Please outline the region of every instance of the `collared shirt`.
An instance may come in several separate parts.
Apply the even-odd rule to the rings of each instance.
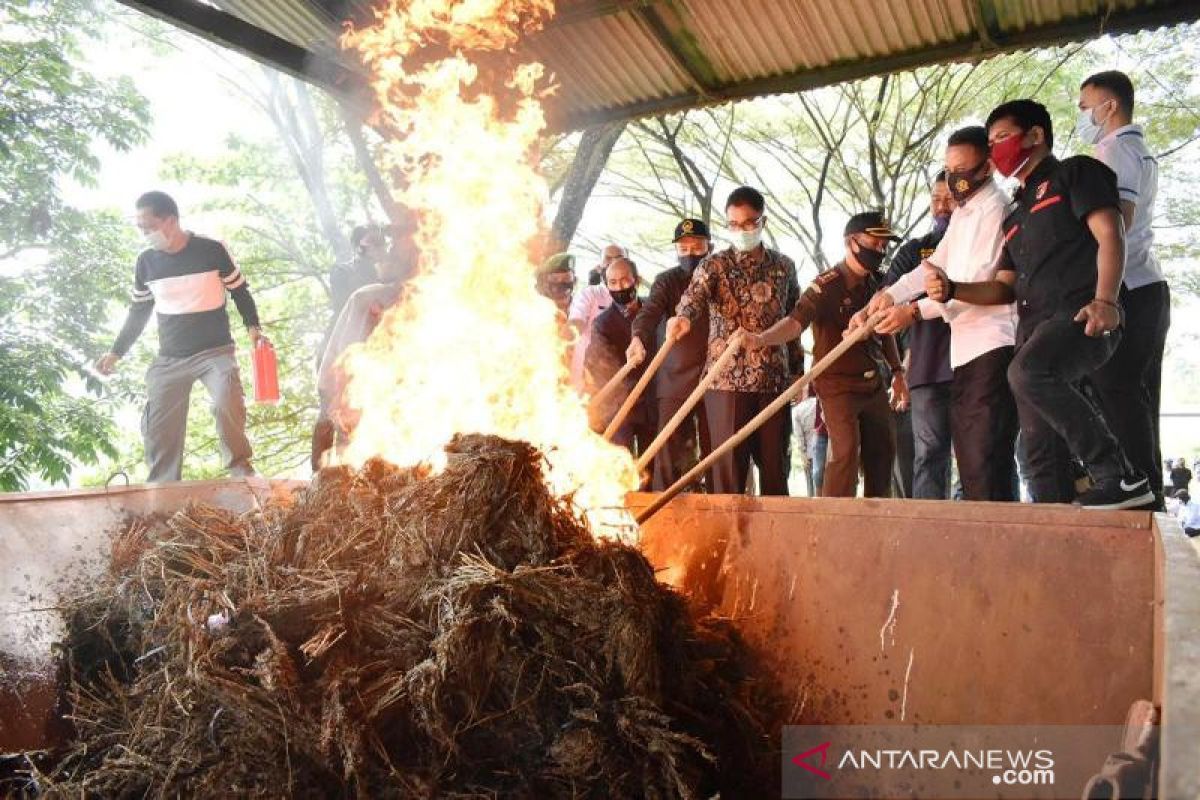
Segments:
[[[908,329],[907,347],[911,355],[907,376],[907,382],[910,388],[949,382],[953,379],[949,355],[951,337],[949,324],[939,316],[923,319]],[[893,256],[888,270],[884,278],[884,284],[890,286],[920,265],[921,261],[931,257],[945,234],[944,230],[931,232],[921,237],[909,240],[899,247]],[[897,343],[901,344],[901,337],[897,337]]]
[[[929,260],[943,269],[952,281],[967,283],[993,280],[1004,241],[1002,225],[1008,212],[1008,199],[993,180],[988,180],[951,217],[948,229]],[[954,300],[940,304],[926,297],[919,302],[921,314],[924,318],[942,317],[951,325],[950,364],[957,368],[994,349],[1013,345],[1015,341],[1015,305],[976,305]],[[925,268],[917,268],[903,276],[885,291],[897,302],[906,302],[924,293]]]
[[[1098,276],[1097,259],[1098,245],[1085,220],[1092,212],[1107,208],[1119,211],[1119,203],[1115,174],[1098,160],[1085,156],[1076,156],[1060,161],[1048,155],[1026,179],[1016,196],[1016,208],[1004,222],[1005,240],[1000,269],[1016,271],[1015,291],[1020,328],[1030,330],[1027,326],[1059,314],[1075,314],[1094,298]]]
[[[755,333],[763,332],[787,315],[799,298],[799,285],[794,263],[791,259],[765,246],[746,253],[737,252],[731,247],[710,256],[697,266],[675,312],[694,323],[705,314],[709,320],[709,336],[706,369],[710,369],[724,351],[730,338],[740,327]],[[721,374],[717,375],[711,389],[723,391],[756,392],[779,392],[787,386],[793,376],[802,373],[802,354],[797,340],[785,346],[760,349],[741,348]]]
[[[852,316],[864,307],[881,285],[881,277],[873,272],[864,276],[856,275],[844,261],[819,275],[805,291],[789,314],[804,327],[812,326],[814,342],[813,363],[818,362],[840,343]],[[846,387],[863,388],[881,385],[877,377],[878,364],[885,359],[881,342],[893,338],[872,335],[852,346],[816,379],[817,388],[822,394]],[[888,360],[896,364],[894,349]]]
[[[1189,500],[1188,504],[1181,504],[1178,513],[1178,519],[1182,527],[1186,529],[1200,529],[1200,502]]]
[[[568,322],[577,323],[583,327],[572,353],[570,376],[572,384],[577,391],[583,393],[586,389],[586,379],[584,373],[586,352],[590,344],[594,321],[611,303],[611,298],[607,288],[604,284],[588,285],[574,295],[568,311]]]
[[[1118,128],[1105,137],[1097,144],[1096,157],[1116,173],[1119,199],[1135,204],[1132,224],[1126,231],[1126,254],[1124,284],[1130,290],[1165,280],[1161,268],[1152,251],[1154,237],[1152,226],[1158,179],[1158,163],[1147,147],[1141,126],[1132,124]]]

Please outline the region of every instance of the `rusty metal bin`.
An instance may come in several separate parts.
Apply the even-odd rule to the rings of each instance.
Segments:
[[[676,499],[642,528],[642,548],[665,579],[707,609],[731,618],[767,664],[790,706],[787,722],[837,724],[1120,724],[1133,700],[1150,697],[1163,711],[1159,797],[1200,798],[1200,558],[1172,519],[1141,512],[1085,512],[1066,507],[948,502],[770,498],[686,495]],[[84,581],[106,569],[107,533],[127,515],[172,511],[195,499],[236,510],[251,510],[271,495],[285,494],[299,484],[249,479],[71,492],[0,495],[0,657],[49,668],[51,644],[61,630],[52,608],[61,576]],[[45,680],[0,686],[0,752],[43,746],[52,715],[53,685],[48,671]],[[650,495],[631,495],[628,503],[635,512],[649,503]]]
[[[1159,798],[1200,798],[1200,566],[1196,551],[1169,516],[1146,513],[1085,511],[1065,506],[894,500],[766,498],[688,495],[676,499],[642,527],[642,547],[663,578],[715,613],[730,617],[769,666],[791,708],[785,723],[973,725],[1122,725],[1133,701],[1150,698],[1163,710]],[[635,511],[648,505],[652,496],[635,494],[629,501]]]

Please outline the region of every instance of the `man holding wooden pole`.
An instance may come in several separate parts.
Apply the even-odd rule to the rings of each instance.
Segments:
[[[682,339],[700,319],[708,317],[709,331],[706,369],[712,371],[730,342],[741,332],[761,333],[785,317],[799,298],[799,285],[793,261],[761,243],[766,222],[765,201],[761,193],[750,187],[740,187],[730,194],[726,203],[726,219],[732,246],[709,257],[695,268],[690,282],[666,331],[667,338]],[[803,371],[803,354],[796,340],[786,345],[750,350],[740,347],[726,360],[703,399],[714,449],[727,440],[770,403]],[[760,491],[765,495],[786,495],[789,469],[790,417],[785,407],[745,441],[712,466],[713,492],[736,495],[745,492],[751,458],[758,467]]]
[[[861,455],[865,497],[890,496],[892,463],[895,455],[895,431],[885,383],[879,369],[879,360],[886,360],[892,372],[892,401],[898,409],[908,403],[908,389],[893,336],[867,336],[850,348],[816,380],[829,432],[830,455],[825,470],[821,496],[851,497],[855,495]],[[899,239],[879,212],[866,212],[853,216],[845,227],[846,259],[817,277],[787,316],[763,333],[748,333],[744,339],[747,351],[774,347],[797,338],[806,327],[813,325],[815,358],[818,362],[838,346],[852,316],[865,306],[881,285],[880,270],[888,243]]]
[[[673,244],[679,264],[659,274],[654,281],[647,300],[633,323],[633,336],[626,355],[629,361],[642,361],[648,352],[669,345],[665,335],[665,323],[674,313],[697,267],[710,254],[710,234],[708,226],[701,219],[684,219],[675,227]],[[670,421],[696,387],[704,367],[708,348],[708,318],[701,315],[685,338],[674,345],[654,379],[659,431]],[[670,435],[662,449],[653,459],[652,491],[662,491],[673,484],[695,463],[711,451],[710,437],[703,407],[697,407]]]

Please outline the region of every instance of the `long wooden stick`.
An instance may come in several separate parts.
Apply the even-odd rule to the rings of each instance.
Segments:
[[[684,419],[700,401],[708,389],[741,347],[743,330],[739,328],[730,339],[724,351],[712,367],[701,379],[696,387],[680,408],[662,428],[656,437],[641,455],[635,464],[639,474],[646,469],[653,458],[662,448]]]
[[[589,399],[588,403],[589,409],[596,407],[612,393],[637,366],[637,363],[626,362],[603,386],[600,390]]]
[[[668,337],[664,342],[607,427],[603,433],[603,437],[610,441],[620,427],[624,423],[656,372],[661,366],[676,340]]]
[[[718,460],[744,441],[795,398],[804,388],[827,369],[852,347],[873,333],[875,327],[885,316],[886,312],[878,312],[867,319],[863,326],[854,331],[842,341],[729,439],[714,450],[674,484],[662,493],[635,518],[638,524],[644,523],[707,470]]]

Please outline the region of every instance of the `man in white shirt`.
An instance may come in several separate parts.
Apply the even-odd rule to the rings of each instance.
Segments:
[[[1126,253],[1124,277],[1118,300],[1124,312],[1124,334],[1112,357],[1091,375],[1105,416],[1133,466],[1149,477],[1158,502],[1162,502],[1163,486],[1160,479],[1161,452],[1159,430],[1162,360],[1170,318],[1170,291],[1152,249],[1153,237],[1152,225],[1158,178],[1158,163],[1147,147],[1141,126],[1131,124],[1135,91],[1129,78],[1121,72],[1107,71],[1090,76],[1081,84],[1076,132],[1083,143],[1096,145],[1095,157],[1116,173],[1121,213],[1125,228]]]
[[[587,286],[574,296],[568,312],[568,322],[575,331],[577,338],[572,354],[570,371],[571,383],[578,393],[584,393],[588,384],[584,374],[586,353],[591,341],[594,320],[612,303],[609,291],[603,281],[597,284]],[[608,265],[619,259],[626,258],[626,252],[620,245],[611,244],[602,249],[598,270],[602,276]]]
[[[1181,491],[1176,494],[1176,498],[1179,502],[1177,517],[1181,526],[1189,537],[1200,535],[1200,503],[1192,502],[1188,491]]]
[[[1018,427],[1016,407],[1006,374],[1013,356],[1015,339],[1015,310],[1012,304],[987,306],[966,304],[951,299],[941,304],[923,296],[927,266],[910,271],[874,298],[854,322],[860,325],[871,312],[891,309],[877,330],[880,334],[896,333],[920,319],[944,318],[951,326],[950,359],[953,375],[951,390],[951,437],[966,500],[1016,501],[1014,449]],[[1002,222],[1007,214],[1008,199],[993,180],[986,129],[975,125],[954,132],[948,140],[945,157],[948,186],[959,207],[952,216],[945,235],[927,262],[940,267],[957,281],[970,282],[993,280],[1003,244]]]

